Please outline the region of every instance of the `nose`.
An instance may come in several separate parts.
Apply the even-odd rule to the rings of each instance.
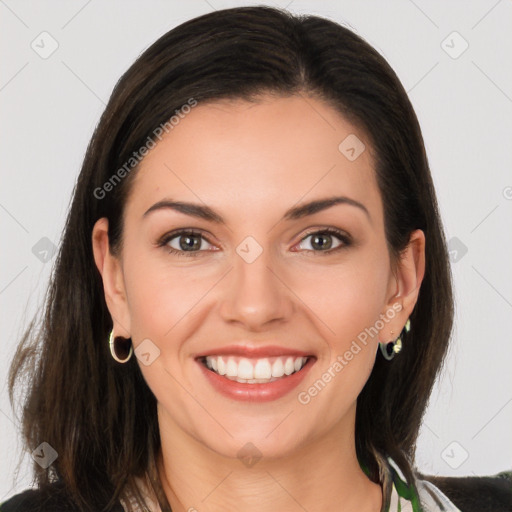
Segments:
[[[272,261],[270,250],[264,249],[254,261],[245,258],[238,253],[234,253],[233,267],[224,281],[220,309],[221,315],[226,322],[233,323],[238,323],[247,330],[258,331],[266,328],[270,323],[284,322],[290,319],[294,310],[293,293],[286,284],[283,268]]]

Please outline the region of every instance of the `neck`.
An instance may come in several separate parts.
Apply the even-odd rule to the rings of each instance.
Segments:
[[[334,429],[321,438],[302,445],[286,456],[277,458],[265,457],[243,463],[239,458],[229,458],[214,452],[186,434],[180,429],[161,427],[161,450],[157,457],[157,470],[162,487],[173,512],[217,512],[221,510],[236,510],[246,512],[257,512],[314,510],[356,512],[380,512],[382,504],[382,491],[380,485],[371,481],[362,470],[356,456],[353,423],[347,433],[340,428]]]

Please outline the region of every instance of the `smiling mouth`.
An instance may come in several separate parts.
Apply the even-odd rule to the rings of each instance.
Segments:
[[[235,356],[216,355],[199,357],[199,362],[212,372],[233,381],[250,384],[263,384],[281,380],[301,371],[310,360],[315,359],[314,356],[299,357],[293,356],[284,356],[260,358],[255,359]]]

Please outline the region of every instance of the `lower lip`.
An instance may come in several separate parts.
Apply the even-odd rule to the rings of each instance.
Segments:
[[[259,383],[251,384],[234,381],[220,375],[210,370],[198,360],[197,362],[206,377],[216,390],[229,398],[241,401],[264,402],[278,399],[286,395],[299,385],[304,378],[315,361],[315,357],[310,357],[304,366],[301,370],[290,375],[268,383]]]

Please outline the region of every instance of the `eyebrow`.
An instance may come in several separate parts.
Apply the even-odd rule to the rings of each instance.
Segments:
[[[294,220],[308,216],[329,208],[338,204],[344,204],[353,206],[363,211],[371,222],[371,217],[366,207],[361,203],[355,200],[345,196],[338,196],[310,201],[302,205],[294,207],[286,211],[282,220]],[[226,225],[225,221],[219,214],[209,207],[199,204],[181,201],[176,201],[166,198],[151,206],[143,215],[144,219],[152,212],[163,209],[172,209],[181,213],[216,223]]]

